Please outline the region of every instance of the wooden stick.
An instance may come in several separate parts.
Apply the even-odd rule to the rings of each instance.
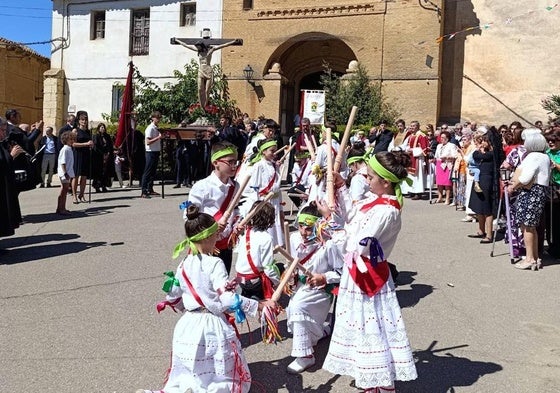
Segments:
[[[341,166],[345,151],[347,145],[349,140],[352,127],[358,108],[357,106],[353,106],[346,127],[340,146],[333,168],[334,172],[339,172]]]
[[[228,207],[224,213],[222,217],[225,218],[226,223],[228,221],[233,211],[238,204],[239,200],[240,200],[245,189],[250,179],[251,175],[249,173],[240,183],[240,187],[236,194],[234,196]]]
[[[288,193],[287,196],[290,197],[295,197],[304,199],[308,199],[309,197],[309,195],[305,193]]]
[[[315,151],[307,135],[308,134],[303,133],[304,139],[306,146],[307,147],[310,154],[311,161],[315,161]]]
[[[284,272],[283,276],[280,282],[271,297],[271,301],[277,302],[282,294],[284,288],[287,284],[290,279],[292,279],[292,275],[295,270],[299,264],[299,258],[294,258],[291,262],[289,266]]]
[[[284,233],[284,237],[286,250],[290,250],[291,249],[290,244],[290,237],[289,222],[285,221],[284,221],[283,225]]]
[[[248,213],[239,224],[239,226],[243,226],[247,224],[257,212],[261,210],[264,206],[264,203],[262,203]],[[267,202],[271,200],[274,196],[275,192],[271,192],[266,195],[262,202]]]
[[[335,206],[334,183],[333,165],[332,142],[332,131],[330,128],[326,128],[325,132],[326,134],[327,158],[327,174],[326,178],[327,198],[327,203],[330,210],[334,212]],[[337,156],[342,155],[340,151]]]
[[[289,146],[285,152],[285,153],[277,162],[277,163],[282,164],[283,162],[290,153],[291,150],[295,147],[296,143],[294,143],[290,146]],[[286,146],[283,147],[286,148]]]
[[[279,253],[286,258],[289,263],[293,262],[294,258],[290,255],[288,251],[282,247],[278,245],[273,250],[274,253]],[[305,275],[309,277],[312,276],[312,272],[304,266],[298,262],[298,266],[297,266]]]

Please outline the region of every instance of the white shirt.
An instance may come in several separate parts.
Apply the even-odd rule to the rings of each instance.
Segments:
[[[58,158],[57,175],[60,177],[64,177],[66,172],[70,178],[75,178],[74,165],[74,158],[72,148],[68,145],[64,145],[60,151]],[[62,164],[65,164],[66,171],[62,168]]]
[[[275,287],[279,283],[280,278],[274,264],[273,245],[273,241],[272,237],[268,232],[251,229],[249,233],[250,247],[250,254],[254,265],[259,272],[263,270],[270,279]],[[252,274],[254,273],[248,261],[248,257],[246,239],[246,234],[239,235],[239,242],[237,246],[237,259],[235,267],[236,272],[243,274]]]
[[[547,154],[539,152],[530,152],[523,160],[519,167],[521,172],[519,175],[518,179],[521,184],[527,184],[534,180],[536,184],[547,186],[549,185],[550,175],[550,168],[551,166],[550,159]]]
[[[159,135],[159,131],[156,125],[152,122],[148,126],[145,131],[145,148],[147,152],[157,152],[161,151],[161,140],[158,140],[150,144],[147,143],[147,138],[151,139],[155,138]]]

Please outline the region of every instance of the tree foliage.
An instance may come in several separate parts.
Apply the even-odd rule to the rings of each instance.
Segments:
[[[399,115],[397,109],[390,105],[382,94],[381,83],[371,81],[364,66],[359,65],[356,73],[347,79],[343,78],[335,73],[328,64],[324,64],[324,71],[320,82],[325,91],[326,118],[337,120],[337,124],[342,124],[347,123],[352,106],[357,106],[358,110],[354,123],[356,126],[363,125],[376,125],[382,120],[387,121],[390,125]]]
[[[136,67],[134,77],[136,82],[135,91],[134,106],[140,120],[149,119],[152,112],[156,110],[161,112],[166,122],[178,124],[184,121],[191,123],[197,120],[198,116],[204,116],[212,123],[216,123],[222,114],[234,116],[240,113],[234,102],[228,99],[228,85],[219,65],[213,65],[214,80],[209,99],[210,104],[205,112],[198,104],[198,64],[194,59],[184,66],[184,72],[174,70],[174,77],[178,79],[176,83],[167,82],[162,88],[149,79],[142,76]]]
[[[554,114],[555,117],[560,117],[560,95],[552,95],[542,100],[542,107],[546,110],[547,110],[549,114]]]

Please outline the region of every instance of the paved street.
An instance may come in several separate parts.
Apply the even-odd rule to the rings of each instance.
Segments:
[[[175,270],[178,262],[171,259],[172,249],[184,234],[178,205],[186,199],[186,189],[176,189],[166,186],[166,198],[139,199],[140,189],[121,189],[102,194],[92,194],[92,204],[67,205],[74,212],[68,219],[53,215],[59,188],[39,189],[21,194],[20,199],[26,222],[13,237],[0,239],[0,247],[11,248],[9,254],[0,256],[0,392],[109,392],[130,393],[139,388],[159,389],[169,362],[173,329],[179,315],[167,310],[158,316],[154,305],[164,297],[161,288],[164,270]],[[515,393],[536,392],[551,393],[560,391],[560,262],[550,259],[544,259],[545,268],[538,272],[516,270],[510,264],[505,244],[497,242],[494,257],[490,257],[491,245],[483,245],[465,236],[475,231],[475,224],[459,222],[463,214],[448,206],[406,200],[401,234],[391,258],[401,271],[398,293],[411,343],[417,357],[418,381],[397,383],[398,392],[407,393],[482,392]],[[328,349],[328,340],[323,340],[317,348],[319,364],[300,376],[287,375],[285,369],[290,361],[291,340],[268,346],[261,342],[258,322],[250,320],[251,336],[246,324],[240,329],[254,381],[252,392],[353,392],[350,378],[335,376],[320,369],[321,361]],[[285,323],[281,323],[282,332],[286,334]]]

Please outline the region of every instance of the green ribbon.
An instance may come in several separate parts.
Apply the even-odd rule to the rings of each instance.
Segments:
[[[354,156],[347,159],[347,164],[350,165],[357,162],[362,161],[364,161],[364,156]]]
[[[262,153],[263,151],[267,149],[274,146],[274,147],[277,146],[277,142],[276,140],[272,140],[262,144],[259,148],[259,153],[263,154]]]
[[[412,179],[408,178],[400,179],[395,175],[380,164],[374,154],[368,161],[370,168],[382,178],[389,181],[394,184],[395,194],[400,205],[403,206],[403,197],[401,189],[401,184],[404,180],[409,186],[412,185]]]
[[[194,243],[205,239],[209,237],[215,233],[218,229],[218,223],[214,222],[211,226],[191,237],[186,237],[185,239],[175,246],[173,253],[172,258],[175,259],[180,255],[180,253],[186,249],[190,249],[193,255],[198,255],[199,251]]]
[[[298,215],[297,219],[299,224],[302,224],[306,226],[312,226],[318,221],[319,217],[317,216],[312,215],[310,214],[302,213]]]
[[[211,155],[211,162],[213,162],[223,157],[231,155],[235,155],[237,158],[237,150],[234,146],[229,146],[225,148],[217,151]]]
[[[175,275],[173,271],[168,271],[164,273],[163,274],[168,277],[167,278],[163,284],[162,289],[165,293],[169,293],[171,290],[173,286],[180,286],[179,280],[175,277]]]

